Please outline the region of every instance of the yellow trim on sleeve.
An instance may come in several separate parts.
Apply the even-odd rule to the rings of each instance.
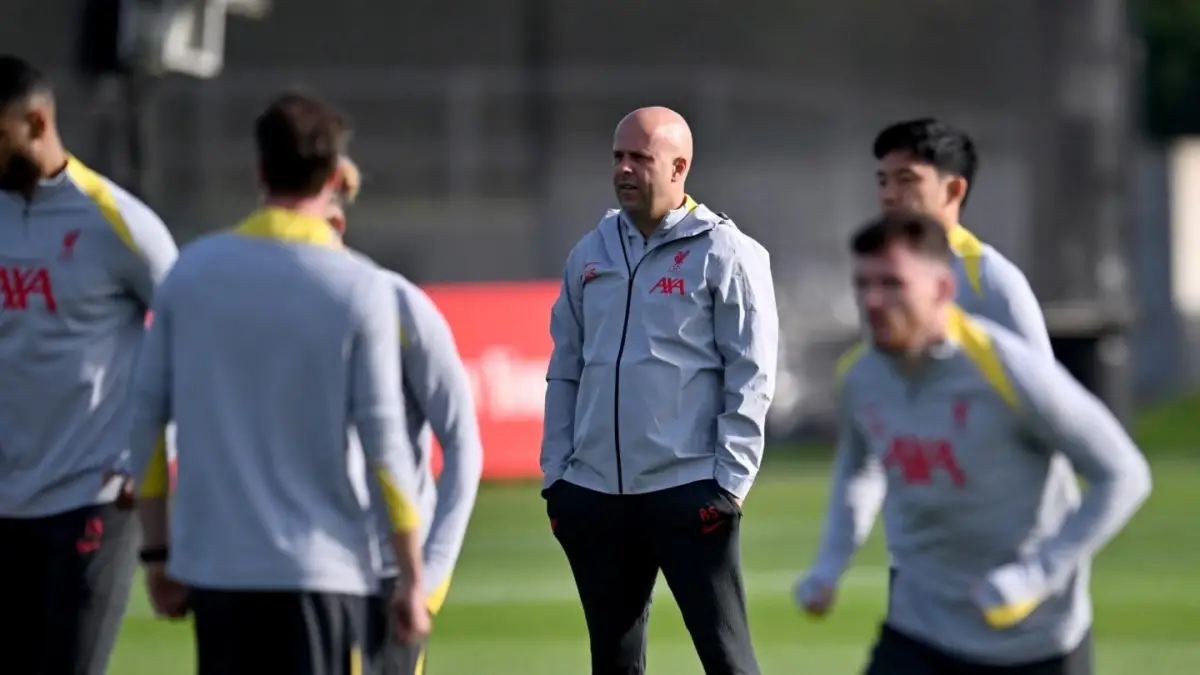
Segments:
[[[74,157],[69,157],[66,169],[68,177],[94,204],[124,245],[136,254],[140,254],[140,250],[109,186],[101,176]]]
[[[165,429],[156,444],[144,480],[138,488],[139,497],[150,499],[167,497],[169,492],[169,466],[166,448],[166,435]]]
[[[418,511],[409,499],[384,470],[376,469],[377,476],[392,525],[396,531],[406,533],[416,531],[420,525],[420,519]]]
[[[974,321],[959,307],[952,306],[947,337],[959,344],[967,356],[978,369],[983,377],[996,392],[1012,409],[1017,410],[1021,407],[1020,400],[1005,370],[1001,358],[995,349],[987,332],[981,325]]]
[[[349,675],[363,675],[362,652],[360,648],[356,646],[351,649],[349,663]]]
[[[984,251],[983,244],[976,236],[961,225],[956,225],[947,232],[952,250],[962,261],[970,284],[976,294],[982,296],[982,262]]]
[[[415,668],[414,675],[425,675],[426,648],[422,647],[421,651],[418,657],[417,663]]]
[[[1038,600],[1028,600],[990,608],[984,610],[984,619],[992,628],[1001,629],[1010,627],[1022,621],[1035,611],[1040,604]]]
[[[431,615],[435,615],[439,613],[445,603],[451,583],[451,576],[447,576],[438,586],[433,589],[426,599],[426,605]]]

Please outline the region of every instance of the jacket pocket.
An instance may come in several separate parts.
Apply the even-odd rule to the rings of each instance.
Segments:
[[[735,497],[730,493],[720,486],[718,482],[714,479],[712,482],[715,490],[719,493],[719,498],[722,499],[729,510],[731,516],[740,518],[743,514],[742,508],[738,503]]]

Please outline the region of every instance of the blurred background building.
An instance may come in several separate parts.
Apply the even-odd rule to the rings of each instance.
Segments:
[[[146,196],[183,240],[232,223],[256,203],[250,126],[256,113],[278,89],[300,85],[329,97],[349,112],[357,125],[353,151],[367,174],[364,194],[352,217],[352,243],[421,283],[529,281],[557,278],[566,252],[612,202],[608,163],[612,127],[627,110],[652,103],[674,107],[691,120],[698,138],[692,193],[736,221],[771,250],[786,342],[774,421],[780,435],[822,425],[830,405],[827,386],[836,354],[855,333],[845,236],[876,208],[870,141],[881,126],[904,117],[943,116],[976,135],[983,160],[965,223],[1023,267],[1045,305],[1059,356],[1122,412],[1135,401],[1170,394],[1193,379],[1187,324],[1177,313],[1182,257],[1171,255],[1187,205],[1174,183],[1188,160],[1169,144],[1149,139],[1141,110],[1144,57],[1170,60],[1175,52],[1147,49],[1131,29],[1131,9],[1121,0],[839,0],[623,0],[483,0],[384,2],[376,0],[237,2],[224,18],[223,70],[216,77],[150,76],[97,64],[107,27],[78,0],[7,0],[0,44],[45,66],[58,82],[67,139],[81,157]],[[1155,9],[1173,3],[1148,1],[1133,9],[1175,32],[1187,21]],[[536,388],[536,354],[511,381]],[[1169,114],[1153,118],[1161,131],[1177,134],[1187,121]],[[107,0],[153,8],[171,0]],[[513,390],[508,396],[536,401],[535,392]],[[221,10],[229,2],[183,0]]]

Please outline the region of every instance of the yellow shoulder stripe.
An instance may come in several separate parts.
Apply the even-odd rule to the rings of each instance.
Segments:
[[[68,176],[83,193],[92,201],[118,237],[133,253],[140,254],[139,248],[126,221],[122,215],[112,191],[103,178],[97,173],[72,156],[68,160],[66,171]]]
[[[865,343],[860,341],[850,348],[840,356],[837,362],[835,372],[835,384],[840,387],[849,373],[866,352],[866,348]]]
[[[999,355],[993,346],[991,338],[983,328],[958,307],[953,306],[948,328],[948,337],[958,343],[968,357],[979,370],[986,381],[1011,408],[1015,410],[1020,408],[1020,400],[1006,372]]]
[[[982,295],[982,261],[984,250],[982,242],[969,231],[961,225],[956,225],[947,232],[951,248],[962,261],[970,284],[977,295]]]

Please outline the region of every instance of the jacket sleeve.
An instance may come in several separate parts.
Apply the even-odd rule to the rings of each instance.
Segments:
[[[443,466],[438,482],[436,506],[424,546],[425,577],[426,593],[431,595],[448,582],[462,547],[480,483],[483,463],[483,451],[469,376],[457,350],[450,326],[429,297],[419,290],[413,288],[401,290],[401,321],[402,367],[408,395],[412,397],[408,404],[422,410],[442,448]]]
[[[1035,352],[1030,345],[1008,339],[999,349],[1021,404],[1019,414],[1023,428],[1043,449],[1064,454],[1088,485],[1080,506],[1023,561],[995,570],[986,581],[979,599],[987,621],[1000,628],[1021,621],[1047,597],[1060,591],[1071,581],[1082,562],[1096,554],[1128,521],[1151,492],[1151,476],[1147,461],[1113,414],[1058,363]]]
[[[1041,307],[1025,275],[1011,262],[1001,256],[991,255],[986,258],[986,266],[982,281],[982,297],[987,309],[985,316],[1004,327],[1018,334],[1038,351],[1047,355],[1052,355],[1051,343]]]
[[[156,319],[148,328],[142,340],[130,385],[128,406],[130,418],[130,425],[128,469],[139,489],[139,495],[144,498],[158,498],[166,495],[167,472],[165,442],[165,427],[170,420],[172,383],[171,328],[171,295],[167,282],[156,298],[154,308]]]
[[[573,251],[566,263],[559,295],[551,310],[550,329],[553,345],[546,378],[547,384],[544,413],[544,426],[540,463],[543,474],[542,488],[546,489],[563,476],[574,449],[574,427],[578,389],[583,367],[583,349],[584,335],[582,297],[582,280],[572,263],[576,255]]]
[[[156,291],[177,259],[178,249],[168,228],[152,209],[119,187],[109,185],[109,190],[117,209],[118,222],[114,224],[115,233],[122,243],[122,262],[119,269],[129,295],[136,299],[147,312],[146,323],[148,328],[152,322],[152,315],[149,311],[154,303]],[[140,496],[149,498],[165,496],[169,489],[169,464],[167,454],[165,429],[163,429],[156,444],[149,468],[142,481],[137,483]],[[116,467],[123,471],[125,467]]]
[[[402,387],[402,368],[400,350],[400,315],[394,288],[382,272],[368,274],[359,296],[359,323],[350,350],[351,385],[348,409],[368,465],[372,468],[394,532],[410,532],[419,529],[420,519],[415,503],[417,481],[412,449],[408,438]]]
[[[721,487],[739,499],[745,498],[759,470],[764,449],[766,416],[774,395],[778,352],[779,325],[769,255],[765,249],[747,237],[739,237],[727,256],[718,257],[718,278],[713,294],[713,317],[715,342],[724,363],[723,411],[717,418],[717,462],[715,478]]]
[[[838,415],[837,441],[830,496],[816,560],[810,574],[824,583],[835,586],[871,532],[886,493],[886,478],[880,463],[872,454],[861,430],[855,421],[843,381],[838,398]]]
[[[155,289],[166,275],[178,256],[177,246],[168,228],[153,210],[123,190],[113,189],[113,196],[119,208],[121,223],[117,233],[128,252],[126,264],[122,266],[123,277],[130,293],[148,309],[153,303]]]

